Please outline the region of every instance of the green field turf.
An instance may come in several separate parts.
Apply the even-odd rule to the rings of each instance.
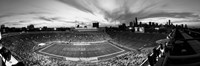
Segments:
[[[39,52],[50,55],[61,57],[65,57],[80,58],[84,58],[97,57],[101,57],[114,55],[119,54],[125,51],[125,50],[122,49],[116,46],[111,44],[108,42],[104,42],[102,43],[92,43],[89,45],[81,45],[65,44],[57,44],[55,43],[40,50],[39,51]]]

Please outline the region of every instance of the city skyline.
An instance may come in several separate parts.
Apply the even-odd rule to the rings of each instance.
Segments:
[[[91,25],[91,23],[95,22],[99,22],[101,27],[102,26],[117,26],[123,23],[124,23],[128,24],[129,22],[134,21],[135,17],[138,17],[138,21],[143,23],[154,22],[164,24],[169,20],[174,24],[186,24],[190,27],[199,27],[200,23],[200,8],[197,6],[200,6],[198,3],[200,2],[199,0],[145,0],[91,0],[38,0],[14,0],[16,1],[10,0],[1,0],[0,3],[0,25],[4,24],[7,26],[21,27],[25,27],[28,25],[32,24],[38,27],[46,26],[51,27],[70,27],[75,26],[78,24]]]

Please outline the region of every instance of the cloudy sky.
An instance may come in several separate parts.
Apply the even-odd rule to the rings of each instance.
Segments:
[[[151,21],[161,23],[166,23],[169,19],[175,24],[187,24],[192,27],[200,27],[200,0],[0,0],[0,24],[5,24],[6,26],[19,27],[24,27],[28,25],[33,24],[37,27],[45,26],[52,27],[70,27],[74,26],[78,24],[87,25],[91,25],[92,22],[100,22],[101,27],[102,26],[113,26],[117,25],[121,23],[127,23],[134,20],[135,17],[139,17],[139,21],[145,22],[143,23]]]

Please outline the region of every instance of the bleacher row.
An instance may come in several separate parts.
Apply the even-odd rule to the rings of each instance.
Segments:
[[[115,57],[112,59],[102,62],[101,62],[99,66],[139,66],[144,62],[147,57],[147,53],[148,55],[150,53],[152,49],[148,49],[150,48],[146,49],[142,49],[140,52],[134,51],[128,52],[123,55],[116,57]]]
[[[34,50],[33,49],[34,46],[40,43],[43,43],[51,41],[61,41],[78,42],[91,42],[100,41],[108,39],[108,37],[106,33],[101,33],[97,32],[91,33],[92,32],[88,33],[78,33],[62,32],[38,32],[34,33],[20,33],[12,35],[5,36],[5,34],[1,41],[2,44],[11,51],[14,56],[19,60],[23,61],[25,64],[36,63],[36,62],[28,58],[33,57],[34,57],[33,54]]]
[[[68,61],[64,61],[60,59],[51,58],[48,56],[46,56],[34,53],[32,52],[35,52],[31,49],[37,44],[50,41],[60,41],[79,42],[89,42],[105,40],[110,38],[106,33],[98,32],[87,32],[83,33],[73,32],[74,33],[68,32],[70,33],[62,32],[40,32],[36,33],[26,33],[14,35],[10,35],[2,39],[2,44],[12,51],[12,54],[13,52],[14,56],[18,56],[18,59],[22,60],[28,66],[34,66],[32,65],[41,66],[49,66],[51,65],[56,66],[56,65],[60,66],[73,65],[71,66],[78,65],[79,63]],[[137,34],[122,32],[115,33],[117,32],[111,32],[113,33],[109,33],[109,34],[113,40],[114,41],[121,45],[128,47],[130,47],[136,49],[145,45],[146,44],[154,44],[151,42],[155,42],[158,39],[165,37],[165,35],[161,34],[144,34],[136,33]],[[118,66],[125,65],[129,66],[134,65],[132,66],[141,64],[144,59],[146,59],[146,55],[150,52],[149,51],[145,51],[137,52],[134,51],[122,56],[117,57],[107,61],[103,61],[96,64],[95,65],[105,66],[106,65],[114,65]],[[83,63],[82,61],[81,65]]]
[[[155,40],[156,41],[160,39],[162,39],[166,37],[166,35],[162,34],[158,34],[144,33],[137,33],[123,32],[112,32],[114,33],[109,33],[109,34],[114,41],[120,43],[118,44],[122,44],[122,45],[136,49],[142,47],[147,47],[158,46],[155,44]]]

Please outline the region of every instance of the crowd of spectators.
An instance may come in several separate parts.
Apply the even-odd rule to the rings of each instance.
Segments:
[[[63,58],[56,58],[48,56],[42,55],[43,54],[30,53],[33,55],[24,62],[27,64],[29,65],[27,66],[72,66],[70,65],[75,66],[86,66],[90,65],[103,66],[138,66],[142,63],[147,59],[147,54],[151,52],[150,51],[153,49],[144,49],[146,50],[136,51],[132,51],[127,53],[123,55],[118,56],[108,60],[96,62],[94,63],[90,62],[76,61],[72,61],[66,60]]]
[[[14,37],[24,40],[25,38],[26,42],[28,40],[30,40],[38,42],[54,41],[59,41],[57,40],[61,41],[65,41],[78,42],[87,42],[100,41],[109,39],[108,35],[106,33],[102,32],[97,32],[99,33],[95,32],[89,32],[91,33],[87,32],[83,33],[75,32],[38,32],[40,33],[36,32],[31,32],[33,33],[19,33],[16,35],[17,34],[7,35],[10,37]]]
[[[144,47],[148,47],[157,46],[157,44],[155,42],[160,39],[166,38],[166,35],[164,34],[160,34],[146,33],[139,33],[125,32],[110,32],[108,33],[113,40],[113,41],[118,43],[119,44],[129,47],[136,49],[139,48]]]
[[[152,52],[152,49],[150,48],[146,49],[141,49],[139,52],[138,50],[134,51],[127,52],[126,54],[118,56],[112,59],[105,61],[101,62],[100,65],[107,66],[138,66],[144,62],[147,58],[147,55]]]
[[[14,35],[9,35],[2,38],[1,42],[4,46],[10,50],[13,55],[14,56],[19,60],[23,62],[27,66],[67,66],[71,65],[73,66],[86,65],[84,66],[91,65],[97,65],[102,66],[106,65],[111,66],[123,66],[121,65],[133,66],[141,64],[147,57],[147,55],[150,51],[148,50],[132,51],[120,56],[115,57],[111,59],[105,61],[101,61],[96,63],[86,62],[82,62],[68,61],[63,58],[54,58],[46,55],[35,53],[35,51],[33,49],[37,44],[52,41],[59,41],[78,42],[90,42],[97,41],[106,40],[110,38],[106,33],[99,33],[101,32],[91,33],[92,32],[81,33],[59,32],[43,32],[39,33],[25,33]],[[148,38],[142,38],[144,35],[132,35],[128,36],[127,34],[116,34],[119,35],[115,38],[120,38],[119,43],[121,42],[122,44],[123,45],[131,47],[136,46],[138,47],[137,44],[133,46],[134,42],[129,42],[133,40],[138,42],[138,41],[142,43],[144,39],[147,42],[153,41],[155,37],[155,36]],[[148,37],[152,35],[145,35],[146,36]],[[134,36],[136,38],[130,38]],[[127,40],[130,39],[132,40]],[[136,39],[137,38],[139,39]],[[126,41],[128,42],[125,42]],[[125,43],[122,43],[123,42]],[[130,45],[132,46],[129,46]]]
[[[36,44],[43,43],[53,41],[60,41],[77,42],[90,42],[106,40],[109,38],[106,33],[100,32],[87,32],[83,33],[75,32],[32,32],[28,33],[20,33],[4,34],[2,39],[0,43],[10,50],[13,55],[14,56],[19,60],[25,63],[25,64],[29,64],[27,66],[30,66],[34,65],[35,64],[41,64],[41,62],[47,63],[48,64],[49,63],[45,61],[47,60],[41,59],[43,58],[49,57],[47,56],[43,57],[39,57],[43,55],[41,55],[33,54],[35,50],[33,48],[38,45]],[[42,61],[37,61],[39,60],[44,60]],[[46,65],[47,64],[42,64],[42,65]]]

